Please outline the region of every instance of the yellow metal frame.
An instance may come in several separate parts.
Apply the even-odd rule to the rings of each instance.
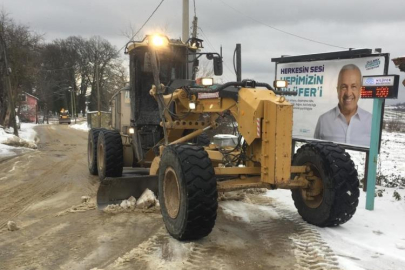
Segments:
[[[208,129],[213,129],[217,127],[216,121],[220,114],[228,112],[233,116],[238,124],[239,131],[248,145],[245,152],[249,157],[243,167],[224,167],[224,153],[213,147],[206,147],[205,149],[211,159],[216,175],[228,180],[218,182],[218,191],[242,189],[254,187],[277,188],[302,188],[308,196],[318,193],[320,188],[316,185],[310,168],[305,166],[291,166],[292,122],[293,106],[282,96],[278,96],[271,90],[259,88],[239,88],[238,93],[238,102],[230,98],[221,98],[215,95],[211,98],[200,98],[195,94],[191,94],[184,89],[178,89],[168,95],[161,95],[162,87],[157,76],[156,82],[158,87],[152,86],[150,93],[156,100],[163,111],[164,120],[161,124],[165,131],[166,137],[158,144],[160,153],[157,157],[152,149],[147,152],[143,161],[143,166],[150,166],[150,175],[157,175],[159,171],[159,166],[162,154],[165,146],[186,142],[196,137]],[[146,36],[141,42],[135,42],[128,45],[127,49],[129,53],[139,47],[148,47],[150,36]],[[163,52],[174,46],[180,46],[187,47],[192,50],[190,46],[181,42],[173,42],[168,39],[168,46],[162,46],[159,50]],[[168,109],[173,104],[180,119],[174,119]],[[185,136],[183,130],[196,130]],[[195,103],[195,109],[190,109],[190,102]],[[203,114],[208,116],[203,121],[199,118]],[[239,151],[232,151],[232,155],[239,155]],[[157,52],[151,49],[152,54]]]
[[[181,120],[174,120],[167,110],[164,111],[165,123],[161,123],[167,130],[169,137],[169,145],[186,142],[202,133],[205,129],[217,127],[215,121],[218,117],[218,113],[228,111],[235,117],[240,132],[248,144],[247,152],[250,153],[252,161],[248,161],[245,167],[225,167],[221,164],[224,157],[222,153],[217,149],[210,147],[205,148],[213,164],[216,176],[226,177],[230,180],[218,182],[218,191],[234,190],[254,187],[275,188],[305,188],[309,186],[309,182],[306,178],[310,172],[309,166],[291,166],[292,120],[293,106],[283,97],[277,96],[271,90],[255,88],[240,88],[238,102],[230,98],[221,98],[199,99],[194,95],[190,95],[183,89],[178,89],[172,94],[162,96],[167,109],[174,102],[177,114],[186,116]],[[158,174],[160,160],[160,156],[148,161],[152,164],[150,172],[153,176]],[[157,88],[153,86],[149,93],[157,99]],[[183,137],[183,129],[195,129],[195,131]],[[209,116],[206,121],[199,121],[199,115],[204,114]],[[195,109],[189,110],[190,101],[196,104]],[[164,146],[160,146],[160,154],[164,151]],[[290,180],[292,174],[299,175]],[[236,150],[233,154],[240,154]]]

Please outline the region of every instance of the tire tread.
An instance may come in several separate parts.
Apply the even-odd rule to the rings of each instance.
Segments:
[[[328,206],[329,213],[320,213],[320,216],[327,216],[321,220],[315,220],[308,218],[306,213],[307,208],[302,205],[302,201],[298,198],[300,191],[293,191],[292,195],[295,205],[303,219],[309,223],[322,227],[330,227],[337,226],[346,222],[351,219],[355,212],[358,204],[359,192],[359,184],[357,172],[349,154],[344,151],[345,150],[333,143],[316,143],[312,142],[301,147],[294,156],[293,160],[299,155],[314,155],[319,154],[323,160],[322,169],[331,179],[331,183],[323,183],[331,186],[324,186],[324,188],[332,189],[332,193],[334,196]]]
[[[121,136],[119,132],[114,130],[104,130],[102,133],[102,138],[101,138],[104,142],[105,155],[104,157],[105,161],[104,172],[98,172],[101,180],[102,180],[106,177],[121,177],[123,169],[123,149]]]
[[[186,224],[185,229],[179,235],[174,235],[169,231],[172,236],[179,240],[195,240],[207,236],[213,229],[217,215],[218,202],[217,201],[217,190],[215,174],[210,159],[202,146],[181,144],[180,145],[168,146],[175,154],[180,162],[187,192],[186,205],[187,203]]]

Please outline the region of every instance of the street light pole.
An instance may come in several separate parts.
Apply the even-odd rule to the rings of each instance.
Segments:
[[[73,100],[74,108],[74,113],[75,125],[76,123],[76,116],[77,112],[76,101],[76,91],[73,90],[74,96]]]
[[[73,88],[70,92],[71,92],[71,104],[72,112],[71,110],[72,114],[72,117],[74,113],[73,109],[74,107],[73,106],[73,101],[74,103],[73,98],[73,90],[74,92]]]
[[[73,109],[72,113],[74,114],[75,125],[76,123],[76,110],[77,112],[76,103],[76,93],[75,89],[76,84],[75,79],[75,72],[73,67],[72,70],[72,83],[73,99]]]

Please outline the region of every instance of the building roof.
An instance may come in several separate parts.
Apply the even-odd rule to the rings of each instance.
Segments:
[[[23,91],[24,94],[31,97],[36,98],[34,99],[38,100],[40,99],[36,97],[31,94],[28,93]]]

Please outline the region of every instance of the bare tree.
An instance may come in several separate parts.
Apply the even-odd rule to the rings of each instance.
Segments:
[[[39,56],[39,47],[42,36],[35,33],[26,26],[15,23],[4,10],[0,12],[0,24],[2,29],[3,45],[3,51],[2,66],[0,80],[0,101],[1,105],[0,112],[0,123],[4,124],[7,113],[15,110],[15,108],[11,108],[6,101],[5,74],[9,80],[9,87],[11,92],[8,98],[14,101],[18,100],[18,96],[23,91],[30,93],[32,93],[36,90],[34,77],[38,68],[36,64]],[[4,55],[8,56],[7,57],[8,70],[4,70]],[[11,125],[16,119],[11,119]]]
[[[75,104],[78,104],[75,114],[81,111],[85,113],[86,105],[86,98],[90,95],[90,109],[94,110],[97,106],[96,83],[96,66],[98,66],[102,105],[103,109],[108,109],[108,101],[112,93],[117,88],[121,88],[126,80],[125,70],[121,63],[117,49],[108,42],[100,37],[94,37],[88,40],[75,36],[71,36],[66,39],[60,40],[56,40],[51,44],[45,45],[42,54],[42,67],[46,71],[39,80],[43,80],[48,76],[46,80],[53,83],[42,83],[42,85],[48,84],[48,88],[44,91],[46,96],[53,95],[53,101],[51,107],[53,111],[59,111],[62,107],[67,108],[71,108],[72,101],[71,98],[75,98]]]
[[[122,65],[120,64],[118,50],[113,46],[106,40],[100,37],[96,36],[91,38],[88,42],[87,49],[88,61],[93,66],[91,76],[87,76],[91,84],[91,88],[90,103],[89,107],[91,110],[95,110],[97,106],[97,93],[96,88],[97,84],[96,77],[96,71],[100,72],[98,73],[100,91],[102,94],[102,109],[108,109],[108,93],[114,92],[115,89],[111,89],[107,89],[107,85],[109,85],[104,82],[108,79],[111,80],[110,76],[117,74],[113,72],[115,68],[119,67],[120,71]],[[116,88],[120,87],[122,86],[116,85],[113,87]],[[122,81],[125,83],[126,79]]]

